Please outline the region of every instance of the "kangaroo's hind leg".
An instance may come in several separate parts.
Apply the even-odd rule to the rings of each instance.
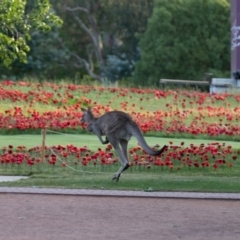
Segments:
[[[119,141],[122,149],[123,155],[124,153],[125,158],[127,161],[127,162],[123,170],[121,171],[124,171],[128,169],[130,165],[129,166],[128,156],[127,149],[128,145],[128,141],[124,139],[120,139]]]
[[[128,159],[127,159],[123,150],[120,146],[120,141],[115,137],[111,135],[106,136],[117,153],[119,158],[121,162],[121,166],[114,176],[113,179],[114,181],[115,179],[117,183],[118,182],[121,174],[122,172],[123,171],[127,169],[129,165],[128,163]],[[121,145],[122,147],[122,142]],[[126,143],[125,144],[126,146]]]

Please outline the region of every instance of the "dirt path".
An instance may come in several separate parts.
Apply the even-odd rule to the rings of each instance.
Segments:
[[[240,201],[171,199],[135,198],[96,197],[43,195],[23,194],[0,194],[0,240],[73,240],[77,239],[90,240],[94,239],[103,240],[113,239],[114,240],[163,240],[167,239],[172,240],[178,239],[191,240],[233,240],[240,239]]]

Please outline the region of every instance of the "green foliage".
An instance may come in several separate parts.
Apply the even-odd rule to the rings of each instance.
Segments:
[[[147,20],[151,14],[153,5],[153,0],[134,0],[130,1],[126,0],[115,1],[111,0],[88,0],[90,1],[80,0],[76,1],[72,0],[51,0],[52,4],[59,16],[63,19],[64,23],[60,30],[62,38],[67,48],[72,52],[85,59],[88,59],[88,52],[93,51],[93,46],[89,37],[83,29],[79,25],[73,16],[73,13],[65,10],[62,6],[64,5],[73,8],[77,7],[91,8],[91,12],[97,21],[97,28],[101,31],[102,53],[105,65],[102,73],[108,80],[113,82],[120,79],[125,78],[131,74],[133,69],[134,63],[139,60],[138,39],[135,34],[141,34],[146,30]],[[76,11],[76,14],[89,29],[91,29],[91,24],[85,12],[81,11]],[[77,60],[70,58],[65,62],[69,66],[73,66],[72,62]],[[73,68],[71,73],[79,74],[79,68]],[[82,71],[81,75],[86,74],[87,73]],[[96,63],[94,63],[94,67],[96,67]]]
[[[158,84],[160,78],[191,79],[202,79],[204,73],[211,71],[218,74],[218,77],[229,76],[230,56],[230,7],[229,0],[174,0],[170,1],[164,0],[155,0],[154,11],[148,23],[147,30],[140,41],[141,56],[141,60],[136,64],[136,68],[133,80],[136,84],[143,85],[154,85]]]
[[[51,29],[51,25],[60,25],[62,22],[52,11],[50,7],[49,0],[30,0],[32,1],[24,0],[2,0],[0,3],[0,58],[5,66],[9,66],[17,59],[21,62],[26,62],[27,58],[27,53],[30,49],[27,42],[31,38],[31,34],[30,34],[32,30],[44,31],[48,31]]]
[[[127,78],[132,75],[135,63],[139,60],[140,56],[138,45],[139,39],[137,36],[142,34],[145,32],[148,18],[151,16],[153,5],[153,0],[137,0],[127,1],[129,0],[114,1],[108,0],[108,14],[110,21],[112,21],[116,24],[106,25],[107,29],[105,26],[105,31],[110,33],[119,43],[119,44],[111,46],[107,49],[106,66],[106,75],[110,81],[114,81]]]
[[[147,23],[148,19],[151,15],[153,7],[153,0],[134,0],[130,1],[128,0],[114,1],[108,0],[109,8],[108,13],[109,17],[115,24],[110,25],[106,25],[105,30],[109,31],[117,37],[123,43],[118,46],[118,49],[112,49],[117,53],[118,51],[127,55],[131,59],[135,58],[136,53],[138,56],[138,49],[137,51],[139,39],[137,36],[142,34],[146,31]]]
[[[58,40],[59,38],[59,29],[54,27],[51,31],[45,32],[35,31],[31,33],[31,39],[28,44],[30,48],[27,57],[27,63],[22,63],[18,60],[13,63],[11,67],[10,71],[8,70],[6,74],[9,72],[19,78],[21,78],[25,75],[30,76],[34,76],[46,78],[56,79],[60,74],[62,67],[66,70],[67,66],[65,66],[65,62],[68,60],[69,56],[68,52],[62,48]],[[69,77],[69,73],[65,76]]]
[[[81,78],[88,73],[80,64],[76,65],[76,59],[68,56],[70,51],[84,59],[88,60],[88,53],[92,53],[93,49],[89,36],[79,25],[73,16],[72,12],[66,11],[66,6],[73,8],[78,7],[90,7],[93,14],[97,21],[98,28],[100,29],[104,62],[105,63],[103,73],[108,80],[113,82],[120,79],[126,79],[127,76],[131,76],[135,62],[138,61],[140,56],[138,46],[139,39],[137,36],[145,32],[147,24],[147,20],[151,14],[153,6],[153,0],[135,0],[131,1],[125,0],[116,1],[110,0],[91,0],[87,1],[83,0],[49,0],[57,14],[64,22],[61,28],[56,28],[54,23],[49,24],[51,31],[47,32],[40,31],[41,27],[37,29],[33,27],[38,27],[35,23],[29,33],[28,39],[23,39],[27,48],[24,52],[24,58],[18,58],[13,50],[7,53],[14,55],[3,60],[5,61],[9,60],[8,68],[0,65],[1,78],[21,79],[24,77],[40,76],[53,79],[72,78]],[[26,1],[24,17],[37,8],[34,1]],[[90,30],[91,25],[85,12],[80,11],[76,11],[76,14]],[[93,53],[93,66],[99,71]]]
[[[127,59],[125,54],[123,54],[119,57],[116,55],[108,55],[106,60],[105,62],[104,73],[108,80],[112,82],[114,82],[116,81],[124,78],[130,76],[134,65],[133,61],[130,61]]]

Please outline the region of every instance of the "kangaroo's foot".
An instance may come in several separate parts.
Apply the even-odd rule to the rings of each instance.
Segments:
[[[119,174],[115,174],[113,178],[111,179],[114,180],[117,182],[119,181],[120,175],[121,174],[117,175]]]
[[[125,166],[122,166],[119,171],[115,174],[112,180],[116,180],[116,182],[118,182],[122,172],[129,168],[130,165],[127,163],[126,162]]]
[[[122,172],[126,170],[131,166],[127,163],[123,169]]]
[[[109,142],[109,141],[106,136],[105,141],[102,142],[102,144],[108,144]]]

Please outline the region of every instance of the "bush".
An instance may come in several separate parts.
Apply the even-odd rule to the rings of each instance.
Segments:
[[[148,22],[148,26],[146,31],[140,40],[141,58],[139,62],[137,62],[133,79],[134,83],[141,85],[154,85],[158,84],[160,78],[191,79],[202,79],[204,72],[213,72],[218,74],[218,77],[229,76],[230,72],[230,5],[229,0],[174,0],[170,1],[166,0],[155,0],[154,10],[152,15]]]

